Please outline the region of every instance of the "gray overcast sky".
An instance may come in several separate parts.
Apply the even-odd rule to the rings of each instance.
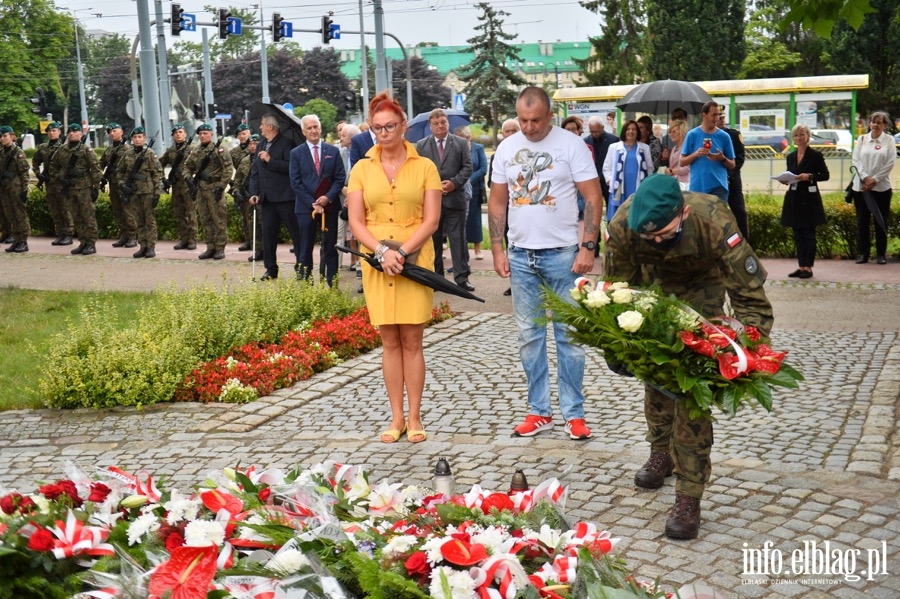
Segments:
[[[441,45],[466,45],[466,39],[472,37],[479,13],[474,1],[465,2],[446,0],[383,0],[385,30],[395,35],[406,45],[414,45],[420,42],[435,42]],[[504,18],[506,31],[516,34],[515,42],[560,41],[581,41],[600,33],[599,16],[582,8],[577,1],[548,2],[540,0],[492,0],[491,5],[510,14]],[[315,29],[321,26],[321,15],[334,11],[333,21],[348,31],[359,31],[359,0],[337,0],[333,2],[312,2],[290,3],[285,0],[262,0],[265,24],[271,24],[271,13],[278,12],[297,29]],[[56,5],[61,9],[73,10],[86,29],[100,29],[133,37],[138,31],[137,4],[132,0],[57,0]],[[200,20],[211,21],[212,17],[202,12],[204,4],[258,10],[259,3],[245,1],[181,0],[180,4],[185,12],[198,14]],[[306,49],[322,44],[318,34],[296,33],[293,39]],[[358,48],[360,40],[357,35],[349,35],[331,43],[337,49]],[[370,0],[364,0],[363,8],[366,30],[374,30],[373,6]],[[202,40],[200,31],[193,33],[182,32],[181,39],[198,42]],[[169,17],[171,1],[162,2],[164,17]],[[151,19],[155,13],[155,3],[150,0]],[[396,46],[392,39],[385,42],[386,47]],[[369,38],[369,45],[374,47],[374,41]],[[216,35],[211,29],[210,39]]]

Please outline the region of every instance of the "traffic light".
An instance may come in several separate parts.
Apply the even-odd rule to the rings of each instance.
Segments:
[[[283,29],[282,31],[283,17],[278,13],[273,13],[272,17],[273,21],[272,28],[273,42],[279,42],[283,37]]]
[[[180,4],[172,3],[171,8],[171,16],[170,20],[171,28],[171,34],[174,36],[180,36],[180,32],[183,30],[182,21],[182,15],[185,10],[181,8]]]
[[[203,120],[203,106],[199,103],[195,103],[192,107],[192,111],[195,119],[199,120]]]
[[[333,38],[332,33],[332,26],[333,22],[330,16],[322,16],[322,39],[324,44],[329,44]]]
[[[230,11],[226,8],[218,8],[218,35],[219,39],[226,40],[229,34],[228,29],[228,21],[231,16]]]
[[[218,108],[216,103],[211,103],[208,105],[209,109],[209,110],[208,114],[211,118],[218,114]]]
[[[35,114],[43,115],[43,114],[47,113],[46,104],[46,98],[43,91],[40,87],[34,89],[36,96],[29,99],[32,104],[34,104],[32,111]]]

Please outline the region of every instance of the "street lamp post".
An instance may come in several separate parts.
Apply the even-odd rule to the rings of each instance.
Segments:
[[[81,60],[78,30],[79,23],[76,16],[76,12],[90,10],[91,8],[84,9],[71,10],[73,17],[73,22],[75,34],[76,58],[77,73],[79,88],[79,96],[81,107],[81,112],[82,130],[87,129],[89,123],[86,102],[85,86],[82,61]],[[89,133],[85,132],[86,136]]]

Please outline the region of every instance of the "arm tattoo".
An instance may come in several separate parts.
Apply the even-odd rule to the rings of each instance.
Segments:
[[[491,244],[497,243],[502,244],[504,238],[505,220],[505,214],[500,217],[496,217],[490,214],[488,219],[489,223],[489,232]]]

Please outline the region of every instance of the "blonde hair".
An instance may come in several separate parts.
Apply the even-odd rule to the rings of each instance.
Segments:
[[[797,123],[791,130],[791,136],[793,137],[794,134],[799,131],[803,131],[806,133],[807,137],[811,137],[811,130],[806,124],[802,123]]]
[[[679,119],[672,120],[669,126],[669,131],[676,130],[680,133],[682,140],[684,139],[687,133],[688,129],[687,122],[683,119]]]

